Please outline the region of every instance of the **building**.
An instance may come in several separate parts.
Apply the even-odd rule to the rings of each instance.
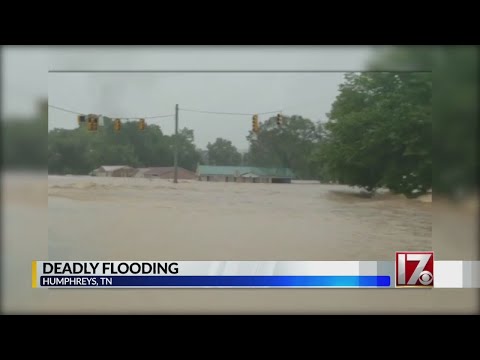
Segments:
[[[102,166],[90,172],[90,175],[94,176],[115,177],[132,177],[135,173],[137,170],[129,166]]]
[[[291,183],[291,181],[295,176],[291,170],[287,168],[268,168],[244,166],[218,166],[198,165],[196,173],[199,181],[243,182],[242,183],[248,182],[257,183]]]
[[[145,176],[145,172],[149,171],[151,169],[149,168],[138,168],[135,170],[137,170],[135,174],[134,175],[135,178],[144,178]]]
[[[172,179],[174,178],[174,167],[153,167],[149,168],[144,168],[138,169],[137,174],[135,174],[135,177],[151,178]],[[181,167],[177,167],[177,179],[190,179],[195,180],[197,177],[195,173]]]

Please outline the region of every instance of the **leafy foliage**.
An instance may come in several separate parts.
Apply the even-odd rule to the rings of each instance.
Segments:
[[[433,100],[434,110],[434,123],[432,129],[433,141],[433,187],[435,192],[453,195],[465,194],[478,187],[478,172],[479,168],[477,144],[478,114],[478,80],[479,70],[478,66],[479,56],[478,49],[474,46],[439,46],[417,47],[402,47],[388,48],[371,62],[371,68],[382,69],[426,70],[432,71],[435,78],[435,91]]]
[[[320,126],[315,124],[310,120],[297,115],[288,117],[284,116],[282,125],[278,126],[276,122],[276,117],[272,117],[260,124],[260,130],[257,135],[252,132],[246,138],[251,143],[247,157],[250,165],[266,167],[277,167],[290,168],[296,174],[298,178],[305,179],[314,177],[315,170],[311,165],[310,155],[314,148],[316,143],[320,140]]]
[[[320,145],[317,162],[325,163],[334,177],[343,183],[362,187],[370,191],[385,186],[394,191],[409,195],[426,192],[431,186],[432,179],[431,144],[431,120],[432,84],[431,73],[386,73],[375,73],[349,74],[345,76],[345,83],[340,86],[340,93],[337,97],[328,116],[329,120],[325,126],[325,140]]]
[[[135,122],[123,122],[121,131],[115,132],[112,119],[106,119],[97,132],[89,132],[83,127],[72,130],[56,129],[49,132],[47,145],[40,133],[47,133],[47,102],[33,121],[7,121],[1,126],[4,132],[3,163],[5,167],[29,167],[45,164],[47,158],[49,174],[85,174],[102,165],[128,165],[137,167],[172,166],[174,143],[178,141],[179,165],[194,171],[198,163],[225,165],[247,165],[267,167],[288,167],[301,179],[316,179],[360,186],[371,191],[383,186],[411,197],[426,192],[432,185],[432,148],[442,171],[435,172],[436,191],[451,192],[457,187],[470,188],[475,185],[477,166],[475,148],[476,102],[475,95],[476,86],[472,70],[476,56],[467,49],[459,48],[448,50],[437,48],[425,50],[414,48],[396,48],[377,58],[377,63],[371,66],[411,70],[444,69],[435,73],[438,80],[452,84],[453,91],[436,91],[436,120],[433,134],[437,141],[432,145],[432,72],[367,72],[347,75],[332,106],[326,123],[316,123],[299,115],[284,116],[282,125],[277,125],[276,116],[261,121],[259,134],[250,133],[247,137],[250,145],[248,153],[241,155],[229,140],[218,138],[203,151],[195,147],[193,130],[184,128],[179,131],[178,137],[165,135],[158,125],[147,125],[144,131],[140,131]]]
[[[215,142],[207,144],[207,149],[208,163],[211,165],[229,166],[230,165],[240,165],[242,161],[242,155],[238,152],[237,148],[233,145],[231,141],[221,138],[217,138]]]
[[[178,140],[178,150],[179,166],[194,171],[200,158],[200,154],[195,147],[193,130],[186,128],[179,130],[178,137],[164,135],[158,125],[147,125],[144,131],[140,131],[135,122],[127,122],[123,124],[121,130],[117,132],[113,129],[113,120],[106,118],[104,122],[104,127],[100,126],[96,132],[88,132],[83,126],[73,130],[56,129],[49,132],[48,153],[48,167],[49,173],[62,174],[86,174],[102,165],[126,165],[138,167],[171,166],[173,162],[174,142]]]

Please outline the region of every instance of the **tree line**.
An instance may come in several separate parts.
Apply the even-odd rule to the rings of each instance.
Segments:
[[[90,132],[83,126],[73,129],[54,129],[48,132],[47,154],[48,172],[52,174],[87,174],[102,165],[117,164],[138,167],[172,166],[175,139],[179,148],[179,166],[195,171],[197,164],[224,165],[243,165],[290,168],[299,179],[311,179],[359,186],[369,191],[384,187],[409,196],[424,193],[432,186],[432,76],[430,72],[418,73],[366,72],[346,74],[344,82],[340,86],[338,95],[324,121],[316,123],[300,115],[283,116],[282,125],[278,125],[275,116],[260,123],[260,130],[257,134],[250,131],[247,136],[249,151],[242,155],[228,139],[218,138],[204,149],[199,149],[195,146],[193,129],[182,128],[177,136],[164,134],[158,125],[150,124],[141,132],[135,122],[125,122],[119,132],[114,130],[112,119],[104,118],[104,125],[94,132]],[[15,158],[28,158],[21,155],[33,145],[24,141],[8,144],[3,161],[14,162]],[[31,141],[34,134],[47,126],[44,116],[40,116],[34,127],[28,128]],[[37,157],[45,156],[44,150],[38,149]],[[22,123],[15,123],[16,127],[22,127]]]
[[[119,132],[113,130],[113,120],[105,117],[104,124],[94,132],[90,132],[83,126],[73,129],[56,129],[49,131],[48,146],[48,170],[50,174],[87,174],[94,169],[106,164],[118,164],[139,167],[172,166],[174,157],[175,135],[165,135],[157,124],[147,125],[143,131],[139,130],[135,122],[125,122]],[[315,178],[315,172],[311,166],[310,155],[320,137],[320,128],[308,119],[298,116],[284,117],[284,125],[277,127],[275,117],[262,122],[260,132],[256,135],[251,132],[247,137],[251,146],[247,153],[241,154],[230,140],[219,138],[207,145],[205,150],[195,147],[193,130],[185,128],[178,131],[178,159],[180,167],[195,171],[197,164],[218,165],[222,166],[237,165],[271,167],[287,167],[292,169],[300,179]]]
[[[124,122],[120,131],[114,131],[112,119],[104,118],[104,126],[99,126],[97,131],[92,132],[81,126],[73,130],[61,129],[54,129],[49,132],[48,147],[48,171],[52,174],[86,174],[103,165],[125,165],[136,167],[172,166],[174,146],[176,139],[178,143],[179,166],[191,170],[195,170],[197,163],[201,160],[201,155],[194,145],[194,135],[193,130],[185,128],[179,130],[178,135],[165,135],[159,126],[154,124],[148,125],[140,132],[136,122]]]
[[[179,131],[179,165],[190,170],[195,170],[197,164],[232,165],[246,165],[290,168],[299,179],[317,179],[323,181],[337,181],[343,184],[360,186],[370,191],[383,187],[409,195],[424,193],[432,187],[432,75],[428,72],[416,73],[366,72],[347,74],[339,89],[339,93],[324,123],[316,123],[299,115],[284,116],[281,126],[273,116],[260,124],[260,132],[248,134],[249,151],[242,156],[229,140],[218,138],[203,152],[195,147],[193,130],[185,128]],[[93,134],[81,127],[73,130],[57,129],[50,131],[48,147],[48,168],[50,173],[86,174],[95,168],[105,164],[123,164],[137,167],[168,166],[172,164],[175,135],[164,135],[158,125],[148,125],[144,131],[139,131],[135,122],[126,122],[118,133],[114,131],[111,119],[105,119],[105,125]]]
[[[474,174],[479,165],[475,162],[471,128],[474,124],[474,110],[471,97],[473,86],[469,73],[474,56],[464,51],[448,52],[441,58],[438,52],[406,49],[390,52],[371,67],[378,68],[405,63],[405,69],[443,67],[445,75],[450,70],[457,74],[454,79],[456,94],[440,92],[438,97],[446,107],[436,115],[437,125],[432,127],[432,72],[420,71],[347,73],[329,112],[321,122],[315,122],[301,115],[284,115],[283,124],[279,127],[274,116],[261,122],[258,135],[250,131],[247,137],[250,149],[242,155],[228,139],[218,138],[207,145],[206,150],[195,147],[193,130],[185,128],[178,131],[179,166],[195,171],[197,164],[224,165],[246,165],[268,167],[288,167],[301,179],[311,179],[359,186],[372,192],[381,186],[411,196],[423,193],[432,187],[432,156],[436,155],[436,163],[446,167],[447,171],[437,171],[435,187],[440,192],[450,193],[455,190],[454,183],[469,188],[475,186]],[[33,121],[3,122],[3,164],[7,167],[30,167],[48,162],[48,171],[52,174],[86,174],[104,164],[122,164],[138,167],[172,166],[175,135],[166,135],[158,125],[147,125],[144,131],[139,131],[135,122],[124,123],[120,132],[113,131],[112,119],[105,119],[105,125],[92,134],[82,127],[73,130],[55,129],[48,132],[48,139],[40,134],[47,132],[47,108]],[[438,140],[433,154],[432,130]],[[457,123],[469,126],[452,126],[455,114]]]
[[[258,134],[250,133],[247,138],[250,144],[249,151],[246,155],[247,161],[250,165],[284,167],[291,168],[299,179],[316,179],[322,181],[333,181],[363,188],[371,192],[382,187],[410,196],[415,196],[426,193],[432,186],[432,74],[428,72],[366,72],[346,74],[344,82],[340,85],[339,92],[324,122],[315,123],[308,119],[298,115],[285,117],[282,125],[278,126],[274,117],[262,123]],[[238,159],[234,148],[223,140],[217,139],[216,143],[210,146],[209,150],[220,149],[225,159]]]

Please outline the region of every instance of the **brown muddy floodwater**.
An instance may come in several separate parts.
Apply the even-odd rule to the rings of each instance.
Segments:
[[[446,206],[432,230],[433,207],[438,207],[438,200],[433,203],[411,200],[385,193],[371,199],[360,196],[358,190],[342,186],[307,183],[283,184],[246,184],[181,181],[177,184],[164,180],[62,176],[48,176],[44,174],[3,174],[2,272],[2,310],[6,313],[220,313],[341,313],[470,313],[478,311],[478,289],[435,289],[427,291],[390,289],[87,289],[65,289],[51,290],[31,288],[31,260],[42,260],[316,260],[393,260],[395,250],[429,250],[433,244],[437,259],[467,260],[476,259],[474,230],[478,219]]]
[[[48,193],[48,207],[49,255],[51,259],[75,259],[79,257],[95,259],[160,259],[204,260],[392,260],[396,250],[426,250],[432,247],[431,203],[408,200],[401,196],[382,194],[372,199],[362,197],[358,191],[345,186],[305,183],[283,184],[252,184],[188,181],[181,181],[177,186],[168,180],[124,178],[74,177],[49,176]]]

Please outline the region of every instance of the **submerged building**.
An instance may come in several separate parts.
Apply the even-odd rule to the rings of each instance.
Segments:
[[[120,165],[116,166],[102,166],[94,170],[89,174],[93,176],[114,177],[129,177],[133,176],[136,172],[137,171],[136,169],[129,166]]]
[[[199,181],[212,181],[229,182],[252,183],[291,183],[291,180],[295,178],[294,172],[287,168],[270,168],[246,166],[221,166],[199,165],[196,172]]]

